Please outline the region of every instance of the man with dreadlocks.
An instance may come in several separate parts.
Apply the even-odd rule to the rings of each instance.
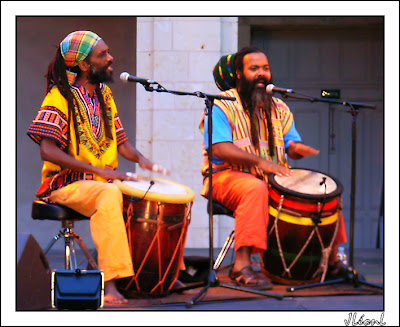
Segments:
[[[267,244],[267,230],[269,215],[267,175],[272,172],[278,176],[291,176],[291,171],[286,160],[286,154],[293,159],[299,159],[305,156],[316,155],[320,152],[302,143],[301,138],[296,130],[292,113],[283,101],[266,93],[266,87],[272,80],[268,59],[263,51],[257,47],[245,47],[236,54],[223,56],[214,68],[213,74],[217,86],[223,91],[220,95],[237,98],[235,101],[215,100],[212,112],[213,123],[212,148],[213,155],[212,162],[213,175],[212,194],[213,199],[234,212],[235,222],[235,261],[229,275],[238,285],[261,289],[271,289],[274,285],[264,276],[252,270],[250,258],[251,254],[265,252]],[[200,125],[200,129],[204,135],[202,170],[204,178],[203,188],[201,193],[204,197],[208,197],[208,116],[203,114]],[[339,230],[338,243],[346,240],[343,228]]]
[[[42,183],[36,194],[38,198],[67,206],[86,216],[90,216],[91,234],[98,253],[98,266],[104,272],[105,284],[105,303],[128,303],[117,289],[115,279],[133,276],[133,269],[122,212],[122,194],[116,185],[108,182],[115,179],[134,180],[133,176],[116,170],[118,165],[117,152],[128,160],[139,164],[142,168],[151,170],[154,164],[137,151],[129,142],[122,126],[110,88],[104,82],[112,82],[112,67],[113,59],[105,42],[97,35],[90,31],[77,31],[69,34],[60,44],[46,74],[47,80],[46,96],[38,113],[28,130],[28,134],[36,143],[40,144],[40,154],[44,163],[42,171]]]

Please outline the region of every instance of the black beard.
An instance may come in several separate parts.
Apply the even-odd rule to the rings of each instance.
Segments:
[[[103,83],[108,82],[112,83],[114,81],[113,77],[113,73],[112,71],[109,75],[107,72],[107,68],[111,65],[111,63],[100,69],[97,69],[92,66],[90,66],[90,70],[87,78],[89,83],[96,85]]]
[[[262,108],[266,110],[268,108],[268,104],[270,101],[271,95],[267,94],[267,93],[265,89],[259,89],[255,88],[251,94],[251,111],[257,110],[258,108]]]
[[[250,118],[251,130],[252,141],[256,148],[259,146],[258,136],[258,132],[256,131],[255,124],[257,113],[259,109],[264,111],[267,120],[268,136],[268,142],[269,152],[272,157],[274,154],[274,146],[273,131],[271,119],[272,101],[272,95],[268,94],[267,93],[265,88],[256,88],[255,86],[260,80],[264,81],[265,87],[272,81],[269,81],[265,78],[260,77],[251,82],[245,78],[239,79],[238,86],[238,92],[243,104],[244,110],[248,112]]]
[[[238,86],[238,92],[243,103],[245,110],[252,114],[255,109],[261,106],[265,108],[270,100],[271,95],[268,95],[265,88],[256,88],[255,86],[259,81],[263,81],[266,87],[270,83],[266,78],[260,77],[251,82],[245,78],[239,79]]]

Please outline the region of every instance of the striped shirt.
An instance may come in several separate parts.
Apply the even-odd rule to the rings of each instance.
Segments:
[[[275,106],[271,112],[271,116],[273,129],[275,150],[272,156],[269,154],[267,120],[262,113],[258,112],[259,149],[256,149],[251,142],[251,129],[249,116],[243,108],[238,94],[236,88],[222,93],[220,95],[235,97],[236,101],[215,100],[213,108],[213,144],[221,142],[231,142],[245,151],[255,154],[272,161],[287,166],[285,151],[288,146],[289,140],[298,141],[302,140],[295,127],[293,116],[286,104],[281,100],[277,98],[273,98]],[[237,166],[228,164],[219,159],[214,157],[213,160],[213,171],[216,171],[230,168],[248,172],[261,178],[264,178],[264,174],[256,167]],[[204,135],[204,140],[202,170],[204,176],[207,176],[208,166],[207,150],[208,148],[208,117],[203,114],[200,128]]]

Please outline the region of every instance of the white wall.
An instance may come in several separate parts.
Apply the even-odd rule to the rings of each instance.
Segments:
[[[210,94],[217,94],[219,90],[213,80],[212,69],[222,55],[237,52],[238,26],[237,17],[137,17],[137,76],[155,80],[168,90],[191,92],[199,91]],[[207,248],[209,244],[209,223],[206,208],[207,201],[200,194],[202,183],[200,164],[202,156],[202,136],[198,128],[201,115],[205,107],[204,99],[193,96],[179,96],[166,93],[146,91],[141,84],[137,84],[137,97],[136,146],[145,156],[171,170],[171,174],[166,179],[189,186],[196,194],[193,205],[191,220],[186,241],[186,248]],[[221,246],[227,236],[233,228],[233,219],[214,216],[214,246]],[[148,176],[152,174],[138,168],[138,175]],[[165,178],[157,173],[154,177]]]

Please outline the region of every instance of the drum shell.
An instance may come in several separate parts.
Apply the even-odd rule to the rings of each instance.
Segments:
[[[270,198],[268,233],[267,250],[260,255],[262,271],[275,282],[283,284],[297,285],[314,283],[321,277],[321,273],[316,274],[321,265],[322,253],[321,240],[324,248],[329,246],[334,236],[338,218],[339,204],[339,196],[343,190],[341,184],[336,181],[338,188],[332,194],[311,196],[288,191],[273,182],[269,184]],[[315,228],[314,224],[304,223],[304,216],[316,220],[321,241],[315,232],[306,247],[304,246]],[[290,269],[290,275],[286,273],[282,260],[282,256],[288,269],[295,260],[297,260]],[[276,229],[271,231],[275,223],[280,205],[279,218],[277,224],[278,236]],[[297,255],[303,250],[302,254],[296,259]],[[280,254],[278,242],[279,240],[281,252]]]
[[[187,231],[187,204],[182,204],[164,203],[157,201],[153,201],[144,199],[140,200],[132,196],[124,195],[123,198],[124,215],[134,271],[138,282],[133,282],[128,278],[119,281],[119,285],[126,291],[137,291],[143,295],[154,297],[166,296],[171,285],[175,282],[179,273],[180,263],[183,257],[184,243]],[[163,283],[158,282],[164,278]]]

